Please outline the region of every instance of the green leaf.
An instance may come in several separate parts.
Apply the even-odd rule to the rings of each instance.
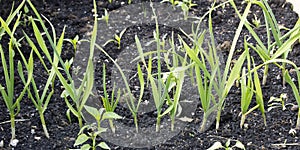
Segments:
[[[96,146],[103,148],[101,149],[106,149],[110,150],[110,148],[105,142],[101,142]]]
[[[68,120],[71,124],[71,117],[70,112],[72,111],[69,109],[67,109],[66,114]]]
[[[101,114],[100,113],[96,108],[85,105],[84,106],[84,107],[87,111],[90,115],[91,114],[98,122],[101,118]]]
[[[264,119],[264,123],[266,126],[266,121],[265,112],[264,103],[262,91],[260,82],[259,77],[257,71],[258,70],[254,70],[254,82],[256,93],[256,103],[259,104],[259,108],[261,112]],[[254,67],[255,69],[255,64]]]
[[[227,149],[230,145],[231,141],[232,140],[228,139],[225,144],[225,146]]]
[[[215,142],[212,146],[207,149],[208,150],[217,150],[221,148],[225,148],[226,147],[222,146],[221,142]]]
[[[78,109],[80,112],[82,109],[82,108],[86,102],[92,91],[94,82],[94,68],[92,59],[89,58],[87,69],[87,71],[85,75],[88,80],[86,82],[86,87],[85,87],[83,95],[81,100],[81,104],[79,108]],[[84,82],[81,84],[85,84]]]
[[[291,77],[288,72],[287,69],[284,74],[284,77],[287,83],[289,83],[289,84],[292,88],[295,98],[298,104],[299,106],[300,104],[300,98],[299,91],[296,86],[294,82],[292,81]]]
[[[102,120],[109,119],[122,119],[122,117],[117,114],[113,112],[105,112],[102,117]]]
[[[88,144],[83,144],[85,145],[81,146],[80,150],[88,150],[92,147]]]
[[[107,128],[103,128],[101,127],[97,129],[99,130],[93,133],[94,137],[99,136],[100,136],[100,134],[107,131]]]
[[[160,115],[157,117],[162,117],[173,110],[174,105],[173,104],[171,105]]]
[[[42,36],[42,34],[38,28],[34,20],[35,19],[31,19],[31,23],[34,31],[34,34],[39,46],[47,58],[50,62],[51,63],[53,62],[50,54],[48,49]]]
[[[75,142],[74,146],[80,145],[84,143],[88,140],[89,140],[89,137],[85,134],[80,134],[77,138]]]
[[[272,57],[271,59],[275,59],[282,55],[282,54],[288,52],[286,51],[290,51],[293,44],[298,40],[300,36],[300,32],[291,37],[281,45]]]
[[[67,99],[66,97],[64,98],[68,108],[77,118],[79,116],[79,112],[75,110],[75,109],[70,103]]]
[[[240,141],[236,141],[235,145],[232,147],[235,147],[245,150],[245,148],[244,143],[243,145]]]
[[[87,125],[83,126],[82,129],[81,127],[79,132],[78,135],[83,134],[84,130],[91,127],[91,125]]]
[[[233,69],[231,71],[225,87],[224,89],[223,96],[224,97],[226,96],[233,85],[236,79],[238,79],[240,75],[241,69],[242,66],[244,62],[247,55],[246,51],[244,52],[243,52],[239,58],[235,63]]]

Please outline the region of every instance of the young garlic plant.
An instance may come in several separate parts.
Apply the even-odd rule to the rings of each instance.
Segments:
[[[11,132],[11,139],[10,144],[13,145],[16,137],[15,119],[16,115],[20,112],[20,103],[22,99],[26,92],[26,91],[30,84],[30,82],[33,77],[33,54],[32,50],[28,59],[29,60],[23,59],[23,62],[24,66],[22,64],[21,61],[18,61],[17,70],[21,78],[23,77],[25,81],[24,86],[21,90],[18,96],[15,95],[15,60],[14,58],[16,50],[17,49],[21,55],[20,46],[21,46],[20,41],[15,38],[14,34],[20,22],[21,15],[18,15],[21,9],[24,5],[25,1],[22,1],[15,11],[11,11],[11,14],[7,18],[5,22],[1,16],[0,19],[1,24],[0,31],[0,40],[4,34],[8,34],[9,38],[8,53],[8,57],[5,56],[4,51],[2,45],[0,45],[0,55],[3,71],[4,69],[4,74],[5,86],[0,83],[0,92],[3,100],[8,110],[10,116]],[[27,76],[26,80],[23,71],[23,67],[25,66],[27,72]],[[11,23],[14,19],[15,22],[10,29]]]
[[[114,96],[115,96],[115,88],[114,86],[111,94],[111,96],[109,96],[107,91],[106,88],[106,71],[105,64],[103,64],[103,77],[102,75],[103,81],[103,90],[104,96],[101,96],[102,101],[103,105],[104,108],[106,112],[114,112],[115,108],[116,108],[119,101],[121,92],[119,88],[118,90],[116,100]],[[115,127],[113,123],[113,119],[109,119],[109,124],[111,129],[114,134],[115,132]]]

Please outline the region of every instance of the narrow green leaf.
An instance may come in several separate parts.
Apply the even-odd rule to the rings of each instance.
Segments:
[[[35,19],[31,19],[31,23],[34,31],[34,34],[39,46],[47,58],[51,63],[53,62],[50,54],[48,49],[42,36],[42,34],[38,28],[34,20]]]
[[[254,72],[254,82],[256,94],[256,103],[259,104],[259,108],[261,112],[264,119],[264,122],[266,126],[265,110],[264,105],[264,103],[263,96],[260,82],[259,77],[256,69]],[[254,67],[255,69],[255,64]]]
[[[67,105],[70,111],[77,117],[80,115],[78,111],[76,111],[74,107],[70,104],[66,97],[64,98]]]
[[[271,59],[275,59],[277,58],[288,51],[290,51],[293,44],[298,40],[300,36],[300,32],[291,37],[280,46],[282,47],[279,47],[279,48],[271,58]]]
[[[244,62],[247,55],[246,51],[242,53],[239,58],[235,63],[233,68],[230,73],[229,77],[225,86],[223,94],[223,97],[227,97],[226,96],[233,85],[236,79],[238,79],[240,75],[241,69],[242,66]]]
[[[300,101],[299,88],[298,90],[295,84],[292,80],[290,75],[289,74],[287,70],[286,70],[284,74],[284,77],[287,83],[289,83],[289,84],[292,88],[294,95],[298,105],[300,105]]]

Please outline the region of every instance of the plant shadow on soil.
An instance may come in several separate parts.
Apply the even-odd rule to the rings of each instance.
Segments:
[[[297,112],[292,110],[290,105],[285,111],[278,108],[266,113],[267,119],[267,126],[265,127],[259,111],[255,111],[249,115],[246,120],[247,128],[242,129],[239,127],[240,119],[239,115],[240,111],[240,89],[233,87],[226,100],[223,112],[221,118],[220,128],[217,132],[214,128],[214,123],[205,133],[199,133],[197,130],[201,122],[202,112],[197,108],[192,122],[187,124],[177,135],[163,143],[150,148],[151,149],[205,149],[211,146],[215,142],[220,140],[223,144],[229,139],[240,140],[246,147],[246,149],[299,149],[300,145],[299,132],[294,135],[288,133],[295,126],[297,117]],[[67,109],[64,100],[60,98],[61,86],[58,81],[56,90],[45,113],[46,123],[48,127],[51,139],[47,139],[44,135],[37,112],[31,101],[25,96],[21,103],[21,111],[17,118],[25,120],[16,122],[16,137],[20,141],[14,149],[68,149],[73,147],[79,128],[75,117],[72,118],[73,122],[69,123],[65,114]],[[65,38],[72,38],[76,35],[82,36],[91,29],[93,18],[91,10],[93,8],[91,0],[87,1],[73,0],[72,2],[63,0],[43,1],[34,0],[33,2],[40,13],[46,16],[53,23],[57,33],[61,33],[64,25],[67,25]],[[220,8],[213,13],[214,30],[216,41],[223,49],[228,49],[227,43],[232,40],[239,21],[233,9],[228,5],[224,9]],[[296,104],[290,86],[282,87],[281,74],[280,70],[271,65],[267,84],[262,87],[266,106],[271,95],[278,97],[283,93],[287,93],[288,97],[287,103],[291,103]],[[283,0],[274,0],[269,3],[278,21],[278,23],[288,28],[293,27],[298,18],[297,14],[292,11],[292,6]],[[99,17],[103,14],[103,8],[107,8],[109,11],[117,9],[126,4],[127,0],[112,0],[114,1],[111,5],[105,0],[97,1]],[[8,145],[10,138],[10,123],[4,123],[0,125],[0,141],[4,140],[4,145],[3,149],[10,149]],[[193,15],[202,16],[208,10],[211,4],[208,0],[197,0],[197,5],[192,11]],[[300,44],[296,44],[288,59],[293,61],[296,65],[300,66]],[[9,116],[2,98],[0,98],[0,123],[9,120]],[[0,15],[5,17],[9,14],[12,4],[5,1],[0,1]],[[36,63],[36,80],[41,86],[44,82],[43,75],[44,70]],[[65,60],[70,59],[73,55],[73,51],[71,45],[67,45],[64,50],[62,58]],[[244,29],[239,40],[238,49],[242,47],[243,36],[250,34]],[[263,17],[262,13],[258,7],[254,7],[250,10],[256,13],[256,16]],[[263,27],[255,30],[259,36],[263,36],[266,34]],[[109,143],[111,149],[131,149],[119,146]],[[289,143],[299,144],[295,146],[275,146],[271,144],[282,144]],[[240,10],[245,8],[245,4],[241,4],[241,1],[236,1]],[[0,67],[0,82],[3,83],[3,69]],[[118,54],[112,48],[108,53],[113,56]],[[21,90],[22,84],[18,82],[16,93]],[[28,33],[34,32],[24,27],[24,30]],[[8,41],[3,39],[0,43],[5,45]],[[29,47],[25,45],[22,49],[30,51]],[[137,0],[132,3],[144,2],[147,0]],[[258,56],[253,53],[256,59],[259,60]],[[235,55],[236,59],[239,54],[238,52]],[[20,36],[23,31],[18,31]],[[224,51],[225,57],[228,53]],[[98,70],[101,75],[101,68]],[[249,16],[249,20],[254,16]],[[263,25],[263,18],[261,18],[262,23]],[[148,31],[152,34],[152,30]],[[254,103],[250,106],[254,107]]]

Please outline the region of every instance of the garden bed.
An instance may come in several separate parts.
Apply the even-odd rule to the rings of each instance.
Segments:
[[[266,113],[267,126],[265,126],[259,110],[255,110],[247,116],[244,128],[240,128],[240,103],[241,95],[240,88],[233,86],[228,95],[225,101],[224,108],[221,115],[220,126],[218,130],[215,130],[215,121],[204,133],[198,132],[201,122],[202,114],[199,103],[192,117],[192,121],[188,123],[179,131],[177,135],[166,141],[147,149],[207,149],[218,141],[224,144],[228,139],[232,140],[231,146],[235,144],[236,140],[240,141],[248,149],[300,149],[299,129],[294,133],[289,132],[295,128],[297,117],[297,103],[295,99],[291,87],[287,84],[283,86],[281,70],[274,65],[270,65],[269,72],[266,84],[262,86],[264,102],[266,110],[268,107],[268,100],[272,97],[279,97],[286,92],[287,98],[284,104],[289,104],[284,111],[282,107],[274,108]],[[29,98],[25,95],[21,103],[21,109],[16,118],[16,138],[19,141],[15,147],[8,147],[11,135],[10,130],[10,117],[2,97],[0,97],[0,143],[0,149],[72,149],[80,129],[75,116],[72,116],[71,124],[66,117],[67,107],[64,100],[60,95],[63,89],[57,78],[54,94],[45,112],[45,117],[50,137],[49,139],[45,137],[40,121],[39,114]],[[70,1],[59,0],[49,1],[32,1],[39,13],[48,18],[55,28],[57,34],[60,34],[66,25],[65,38],[72,39],[77,35],[81,38],[85,37],[87,33],[91,31],[93,26],[93,2],[76,0]],[[215,40],[218,46],[222,50],[223,60],[227,58],[234,35],[240,20],[231,5],[227,4],[224,8],[220,7],[212,13],[212,17]],[[282,0],[269,1],[270,8],[271,7],[280,26],[291,29],[293,28],[298,18],[297,14],[292,11],[292,5]],[[111,3],[105,0],[97,1],[97,8],[99,16],[104,15],[104,7],[109,11],[117,10],[127,5],[127,1],[115,0]],[[212,2],[209,0],[199,0],[193,2],[198,4],[189,11],[196,16],[202,16],[210,9]],[[47,74],[40,63],[36,63],[35,66],[34,78],[39,85],[44,85],[46,81],[43,75]],[[287,58],[300,67],[300,44],[296,43]],[[1,17],[6,18],[11,10],[12,3],[4,1],[0,1],[0,11]],[[62,56],[63,60],[68,60],[73,57],[74,51],[71,44],[67,44],[63,47]],[[264,19],[262,13],[261,8],[254,5],[251,9],[252,14],[247,18],[250,22],[254,17],[254,13],[264,25]],[[243,49],[243,39],[245,35],[250,35],[246,28],[244,27],[239,38],[236,49]],[[115,58],[120,54],[120,50],[114,45],[106,49],[110,56]],[[129,36],[138,31],[132,29],[123,36],[127,43],[134,43],[134,38]],[[96,81],[95,85],[100,87],[102,80],[100,77],[102,70],[100,66],[96,67],[96,71],[99,76],[95,76]],[[133,148],[127,147],[106,141],[111,149],[131,149]],[[121,108],[117,111],[120,116],[126,116],[126,119],[133,123],[128,110],[123,112]],[[20,93],[24,85],[19,78],[16,78],[16,93]],[[144,26],[140,34],[145,35],[152,35],[153,29]],[[260,37],[264,37],[266,34],[265,28],[261,27],[254,30]],[[235,1],[241,13],[247,5],[241,1]],[[33,31],[25,25],[21,28],[32,37]],[[25,43],[22,47],[28,56],[30,53],[30,47]],[[250,52],[259,65],[261,62],[259,56],[254,52]],[[3,69],[4,68],[0,67],[0,83],[4,85]],[[242,52],[235,52],[233,58],[238,59]],[[130,5],[142,2],[146,2],[146,0],[135,0]],[[6,45],[9,41],[4,38],[0,43]],[[22,30],[17,31],[17,36],[22,37]],[[101,60],[107,59],[106,55],[100,55]],[[259,76],[261,80],[263,70],[259,70]],[[256,105],[254,101],[250,105],[250,109]],[[21,60],[20,56],[16,54],[16,59]],[[111,91],[111,86],[107,88]],[[288,31],[281,30],[285,33]],[[15,6],[20,2],[16,2]],[[165,32],[169,32],[167,28]]]

